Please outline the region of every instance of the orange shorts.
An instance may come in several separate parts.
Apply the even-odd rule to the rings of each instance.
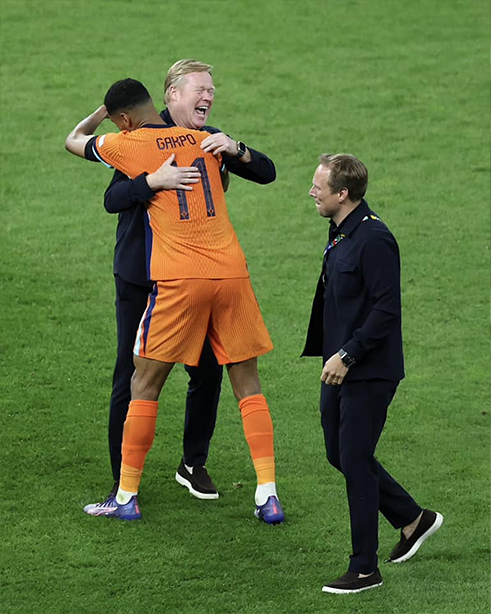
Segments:
[[[186,279],[156,282],[139,326],[133,353],[138,356],[169,363],[181,363],[193,366],[198,365],[207,334],[219,364],[237,363],[267,353],[274,348],[265,325],[249,278],[233,278],[229,279]]]

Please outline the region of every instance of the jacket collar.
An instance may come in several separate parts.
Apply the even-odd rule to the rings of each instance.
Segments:
[[[160,117],[170,126],[176,126],[176,125],[170,114],[169,110],[166,108],[160,113]],[[211,127],[209,126],[204,125],[200,130],[201,131],[207,131],[207,129]]]
[[[168,124],[172,126],[175,126],[175,124],[167,108],[165,108],[160,114],[161,118]]]
[[[371,214],[371,210],[369,209],[368,204],[363,198],[361,202],[343,221],[342,221],[337,230],[341,232],[347,236],[351,234],[355,229],[363,220],[367,215]]]

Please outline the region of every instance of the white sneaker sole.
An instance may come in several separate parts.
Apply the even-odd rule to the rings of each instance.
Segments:
[[[206,500],[214,500],[219,498],[219,492],[213,493],[202,493],[194,489],[191,484],[187,479],[183,477],[176,471],[175,477],[176,481],[181,485],[186,487],[192,495],[199,499]]]
[[[416,541],[412,547],[408,552],[397,559],[389,561],[392,563],[401,563],[406,561],[412,557],[419,549],[426,540],[429,537],[437,531],[441,526],[443,522],[443,517],[441,513],[436,512],[436,517],[434,522],[422,536]]]
[[[362,592],[374,588],[381,586],[384,583],[382,582],[358,589],[350,590],[333,588],[328,586],[324,586],[321,591],[334,594],[352,594]]]

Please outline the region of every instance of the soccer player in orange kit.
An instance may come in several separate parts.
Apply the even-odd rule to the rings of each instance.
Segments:
[[[165,124],[157,112],[146,88],[138,81],[126,79],[114,84],[107,92],[103,105],[76,126],[64,144],[70,153],[114,167],[131,177],[156,171],[163,163],[189,168],[190,177],[200,173],[200,181],[192,190],[158,191],[147,212],[146,245],[149,278],[155,283],[139,328],[134,349],[135,372],[132,382],[132,396],[123,434],[121,478],[114,505],[94,510],[92,515],[101,515],[130,520],[141,518],[137,495],[146,456],[153,443],[160,392],[175,362],[197,366],[207,334],[219,364],[227,365],[233,391],[239,403],[245,434],[257,476],[255,516],[269,524],[281,523],[285,518],[276,492],[273,427],[268,405],[261,391],[257,370],[257,357],[270,351],[273,346],[261,315],[250,281],[245,258],[228,215],[220,174],[221,151],[225,148],[219,136]],[[96,137],[93,133],[107,116],[122,130]]]

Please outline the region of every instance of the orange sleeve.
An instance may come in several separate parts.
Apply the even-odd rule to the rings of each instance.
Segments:
[[[122,166],[124,163],[122,152],[122,142],[125,133],[107,133],[96,138],[94,149],[94,153],[105,164],[118,169],[124,172]]]

